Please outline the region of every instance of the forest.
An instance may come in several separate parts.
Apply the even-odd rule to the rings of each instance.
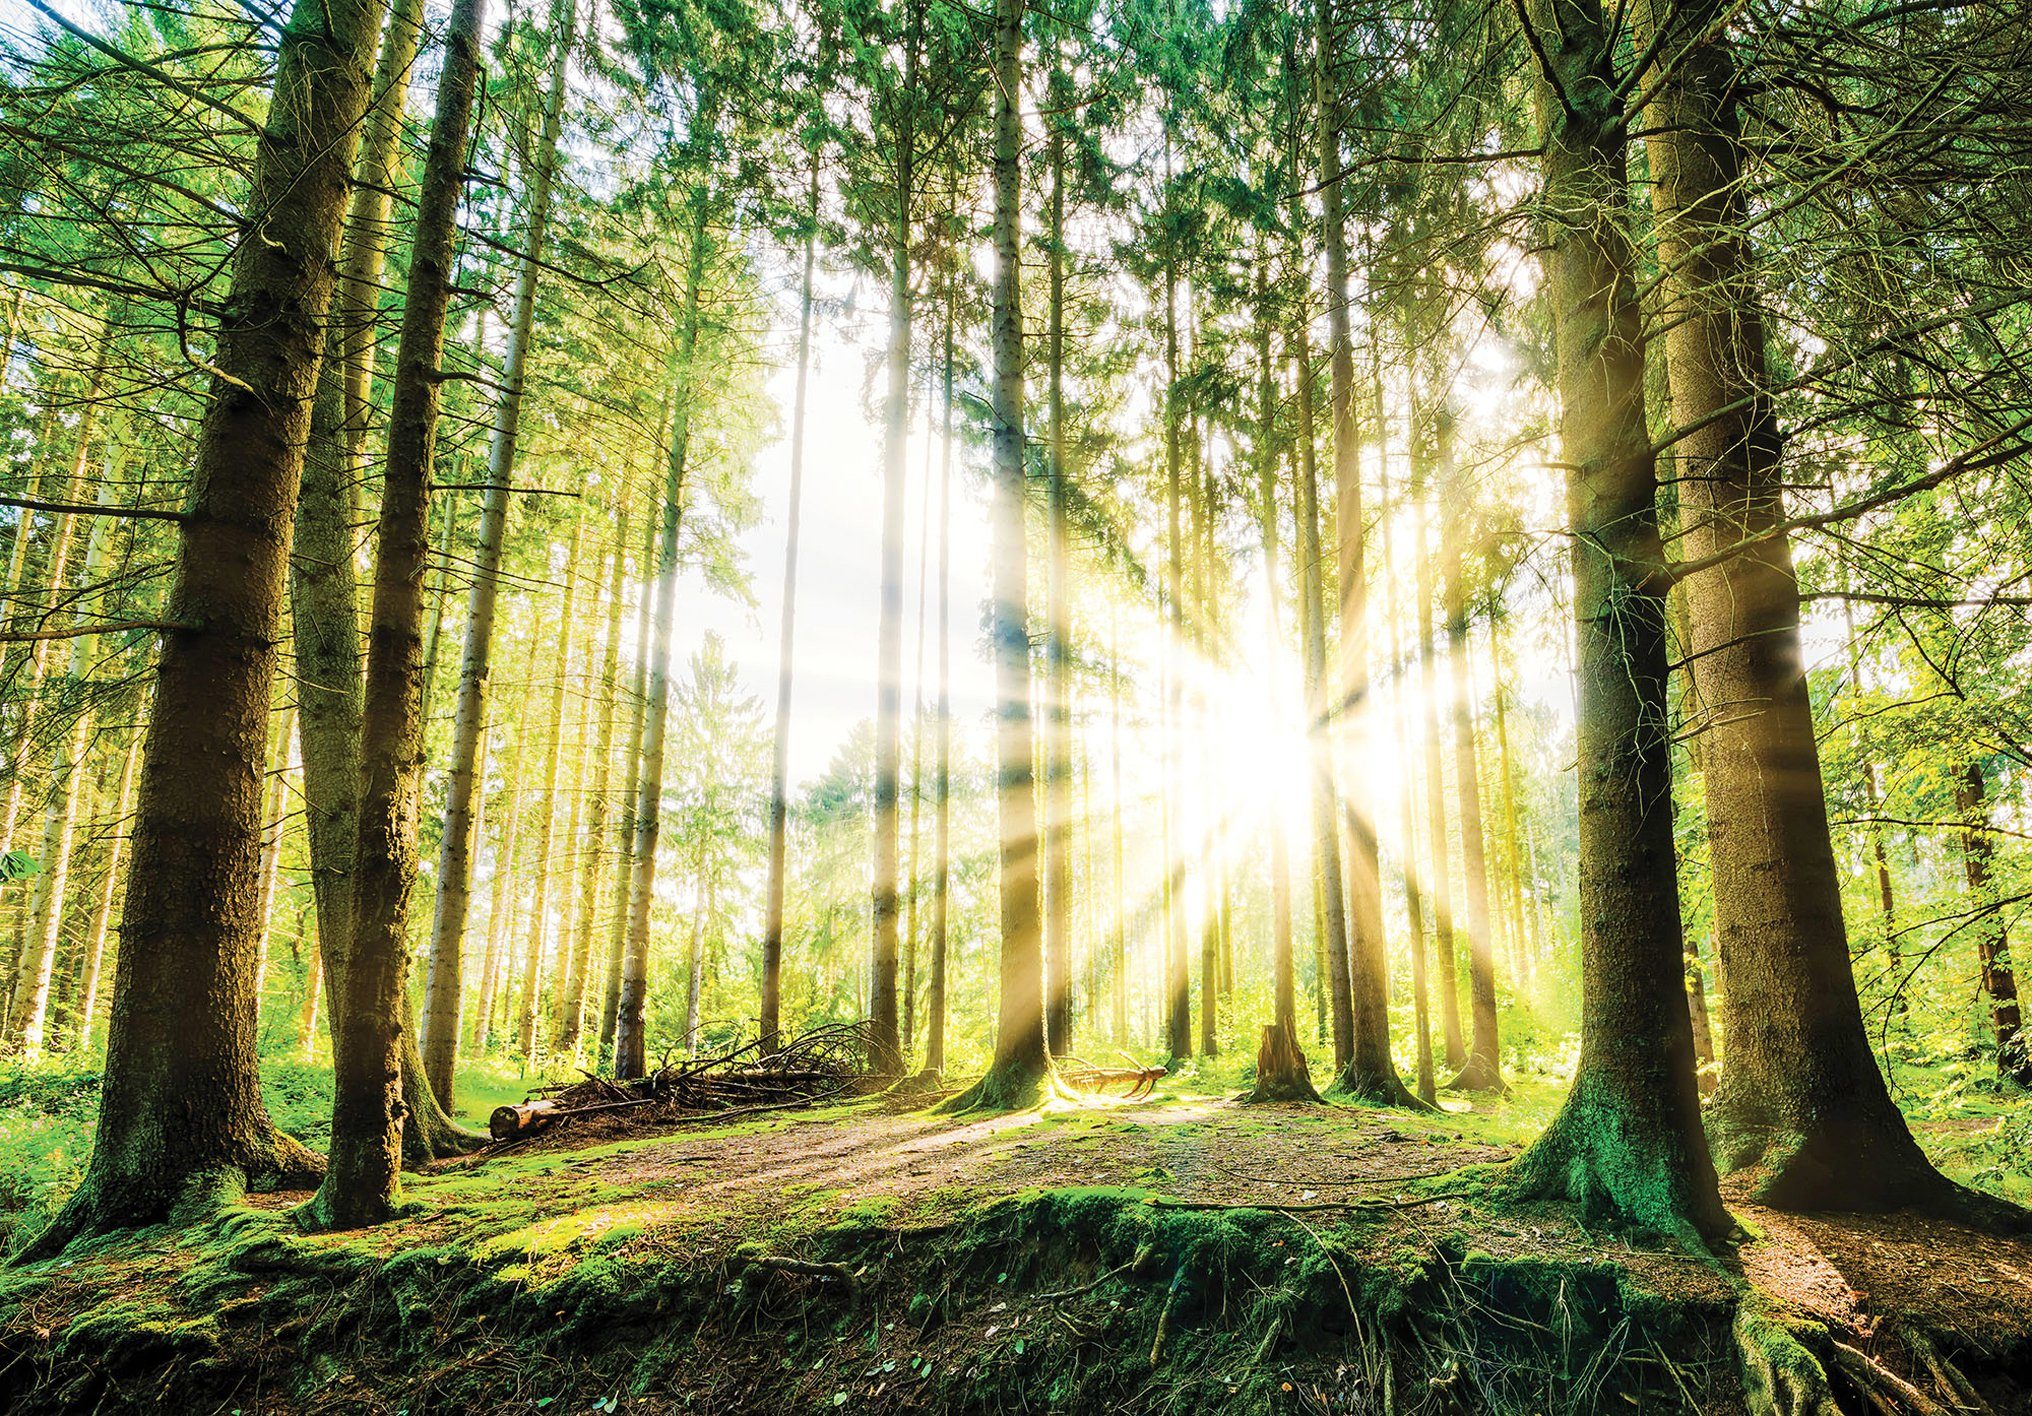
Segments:
[[[2032,1051],[2012,962],[2032,889],[2032,17],[2014,0],[0,0],[0,1411],[279,1413],[574,1412],[1573,1413],[1639,1410],[1829,1416],[2032,1413]]]

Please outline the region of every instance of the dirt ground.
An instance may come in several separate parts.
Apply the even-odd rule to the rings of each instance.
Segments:
[[[669,1132],[617,1119],[592,1118],[509,1150],[557,1152],[571,1176],[603,1188],[659,1196],[655,1222],[739,1232],[744,1218],[779,1211],[788,1196],[814,1196],[846,1213],[874,1205],[897,1222],[937,1218],[943,1208],[1041,1189],[1104,1186],[1146,1189],[1166,1201],[1288,1207],[1332,1217],[1334,1205],[1422,1197],[1440,1176],[1508,1160],[1515,1148],[1462,1139],[1449,1120],[1337,1107],[1245,1105],[1230,1099],[1156,1099],[1136,1103],[1102,1099],[1043,1114],[950,1117],[868,1103],[814,1116],[790,1114],[732,1135],[704,1127]],[[2032,1239],[2003,1239],[1909,1216],[1785,1215],[1727,1195],[1746,1232],[1719,1265],[1589,1229],[1567,1208],[1492,1207],[1488,1172],[1471,1170],[1442,1196],[1396,1212],[1410,1239],[1470,1232],[1476,1248],[1496,1258],[1614,1259],[1645,1285],[1676,1296],[1728,1300],[1730,1274],[1739,1274],[1795,1311],[1863,1335],[1888,1317],[1916,1315],[1938,1329],[1983,1336],[2004,1350],[2032,1340]],[[498,1161],[486,1154],[448,1166],[453,1173],[487,1169]]]

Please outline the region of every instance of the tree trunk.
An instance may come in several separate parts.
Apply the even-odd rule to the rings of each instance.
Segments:
[[[463,944],[469,910],[474,838],[473,821],[480,736],[485,717],[501,559],[509,511],[538,282],[543,265],[561,119],[576,32],[577,10],[574,0],[565,0],[563,27],[531,171],[527,213],[528,230],[517,276],[516,299],[503,366],[501,395],[494,414],[455,709],[432,933],[425,982],[423,1061],[432,1090],[446,1106],[450,1104],[462,1006]]]
[[[340,235],[355,136],[367,104],[367,71],[380,15],[379,0],[301,0],[280,36],[273,101],[256,155],[246,210],[257,215],[235,252],[231,292],[220,308],[212,397],[202,420],[166,619],[186,627],[165,634],[146,746],[96,1143],[82,1184],[22,1258],[50,1257],[82,1232],[157,1221],[182,1200],[225,1200],[246,1176],[315,1174],[318,1158],[275,1131],[260,1097],[251,978],[260,791],[290,528],[332,285],[330,256]]]
[[[1599,0],[1529,0],[1534,51],[1547,55],[1534,89],[1543,140],[1543,202],[1548,224],[1547,285],[1557,338],[1560,454],[1567,466],[1577,660],[1582,1000],[1581,1054],[1572,1088],[1550,1127],[1512,1167],[1517,1190],[1558,1196],[1665,1231],[1695,1250],[1730,1229],[1701,1131],[1691,1027],[1682,980],[1683,951],[1672,826],[1665,620],[1653,457],[1645,422],[1643,344],[1634,282],[1625,165],[1625,115],[1610,96],[1618,91]]]
[[[913,299],[910,283],[915,140],[911,122],[923,4],[915,0],[904,56],[904,88],[896,105],[891,222],[889,327],[885,366],[880,614],[878,635],[872,839],[872,936],[869,1009],[871,1070],[882,1076],[900,1075],[903,1066],[897,1000],[899,949],[899,801],[904,552]]]
[[[1300,428],[1299,442],[1298,533],[1304,618],[1306,707],[1313,762],[1312,801],[1314,831],[1314,865],[1320,900],[1315,932],[1321,1011],[1330,1012],[1336,1076],[1346,1067],[1353,1056],[1352,1002],[1338,825],[1335,818],[1336,787],[1330,734],[1332,724],[1327,702],[1323,554],[1321,545],[1311,349],[1307,326],[1301,321],[1297,327]]]
[[[457,210],[463,186],[467,143],[478,86],[485,0],[457,0],[447,28],[435,117],[421,183],[395,376],[379,523],[360,738],[360,804],[352,866],[352,920],[344,973],[332,990],[334,1093],[329,1169],[305,1217],[320,1227],[345,1228],[380,1222],[391,1214],[398,1194],[404,1118],[403,1070],[409,909],[418,867],[417,821],[424,747],[422,648],[424,585],[429,559],[429,486],[437,431],[442,355],[454,270]]]
[[[1065,309],[1065,144],[1063,106],[1068,99],[1054,43],[1048,86],[1057,115],[1048,119],[1046,167],[1049,192],[1044,240],[1047,260],[1046,359],[1047,480],[1044,530],[1046,584],[1043,707],[1043,887],[1046,984],[1045,1027],[1050,1054],[1059,1058],[1070,1053],[1073,1039],[1071,805],[1069,773],[1070,719],[1069,571],[1067,537],[1067,483],[1064,393]]]
[[[1421,1102],[1436,1102],[1436,1080],[1433,1066],[1425,909],[1425,884],[1420,878],[1416,844],[1416,776],[1413,772],[1406,695],[1401,689],[1393,697],[1392,725],[1394,744],[1405,768],[1400,807],[1401,863],[1408,921],[1408,940],[1412,958],[1415,1056],[1415,1091]],[[1388,651],[1391,664],[1404,663],[1399,627],[1400,591],[1391,545],[1390,484],[1388,473],[1388,437],[1381,420],[1384,408],[1380,369],[1376,373],[1376,405],[1379,417],[1378,446],[1385,469],[1378,488],[1386,510],[1379,520],[1387,597],[1385,615],[1389,630]]]
[[[1320,111],[1319,160],[1327,266],[1332,420],[1341,602],[1339,708],[1331,715],[1333,735],[1354,746],[1357,761],[1367,736],[1369,685],[1362,504],[1341,170],[1339,100],[1331,74],[1331,0],[1317,0],[1318,56],[1316,96]],[[1346,804],[1350,839],[1347,895],[1351,1000],[1351,1045],[1347,1063],[1336,1078],[1335,1088],[1368,1102],[1390,1105],[1417,1104],[1398,1077],[1389,1048],[1388,973],[1382,910],[1379,850],[1373,809],[1350,799]]]
[[[1999,1072],[2023,1087],[2032,1087],[2032,1037],[2025,1032],[2004,915],[1991,882],[1992,850],[1985,778],[1980,764],[1972,760],[1959,769],[1955,778],[1955,803],[1962,820],[1961,851],[1973,907],[1980,912],[1974,927],[1982,993],[1988,998]]]
[[[693,919],[689,945],[687,977],[687,996],[685,1034],[685,1056],[689,1059],[697,1056],[704,963],[704,941],[709,904],[706,851],[702,840],[695,864],[695,889]]]
[[[1735,71],[1716,4],[1706,1],[1666,17],[1675,62],[1663,73],[1647,120],[1660,130],[1648,140],[1657,210],[1673,420],[1691,430],[1674,451],[1686,555],[1698,560],[1754,538],[1755,547],[1687,578],[1691,672],[1699,700],[1712,714],[1701,745],[1722,992],[1723,1072],[1708,1126],[1722,1167],[1752,1170],[1754,1195],[1777,1208],[1879,1208],[1957,1198],[1915,1144],[1877,1069],[1853,982],[1799,630],[1799,607],[1778,473],[1780,439],[1768,393],[1765,347],[1747,243]]]
[[[271,939],[274,932],[274,903],[279,874],[282,845],[289,811],[288,780],[292,757],[295,709],[293,704],[284,709],[275,733],[275,758],[268,772],[267,799],[264,814],[265,828],[258,891],[261,931],[256,960],[257,1022],[261,1002],[264,998]]]
[[[619,650],[624,624],[625,575],[632,503],[625,485],[617,490],[616,526],[608,591],[608,617],[601,669],[599,718],[592,748],[593,768],[586,829],[583,837],[576,956],[564,996],[563,1015],[558,1034],[558,1050],[578,1060],[584,1031],[586,1003],[601,895],[602,866],[607,852],[619,847],[617,823],[610,794],[615,716],[618,704]]]
[[[944,1072],[948,974],[951,837],[951,742],[950,647],[951,505],[953,426],[954,301],[950,288],[947,295],[943,361],[942,398],[944,424],[941,450],[938,629],[938,666],[937,735],[934,796],[934,858],[930,923],[930,957],[925,1009],[926,1019],[925,1071],[937,1077]]]
[[[1443,491],[1456,512],[1447,528],[1442,549],[1443,595],[1448,637],[1456,785],[1462,847],[1462,868],[1469,942],[1472,1031],[1466,1063],[1448,1085],[1458,1091],[1504,1091],[1498,1045],[1493,939],[1494,923],[1489,899],[1469,637],[1469,616],[1464,570],[1465,541],[1470,533],[1462,511],[1468,490],[1455,482],[1452,411],[1442,405],[1438,413],[1439,460]]]
[[[536,626],[532,627],[513,714],[514,736],[502,780],[501,794],[506,798],[506,817],[502,820],[493,863],[493,881],[479,999],[471,1029],[471,1044],[482,1049],[489,1046],[494,1029],[496,1004],[507,971],[505,964],[514,929],[516,892],[522,878],[518,865],[523,798],[523,768],[534,729],[532,706],[538,659],[544,639]],[[495,725],[484,722],[475,775],[484,781],[488,739]],[[476,840],[480,837],[482,802],[476,790],[472,831]]]
[[[560,775],[566,736],[566,696],[577,625],[578,552],[582,543],[583,515],[575,517],[565,559],[565,579],[559,628],[553,641],[556,653],[546,718],[550,731],[543,761],[544,778],[535,854],[536,870],[533,902],[518,1009],[518,1049],[527,1066],[535,1066],[539,1032],[538,1021],[543,966],[549,940],[550,890],[553,873]]]
[[[1426,878],[1426,893],[1433,919],[1435,956],[1445,1062],[1455,1072],[1465,1065],[1467,1054],[1460,1007],[1443,755],[1443,730],[1439,710],[1441,695],[1436,636],[1431,619],[1437,600],[1431,572],[1434,555],[1429,539],[1430,449],[1426,441],[1428,430],[1416,407],[1411,437],[1412,495],[1417,507],[1415,602],[1417,607],[1423,729],[1422,738],[1429,848],[1432,862]]]
[[[78,1000],[74,1050],[81,1053],[90,1051],[94,1032],[105,945],[117,892],[121,886],[123,855],[129,836],[127,817],[131,807],[142,737],[138,731],[130,733],[122,758],[114,810],[108,827],[109,843],[104,873],[84,944]]]
[[[1189,976],[1187,966],[1187,921],[1182,889],[1186,866],[1180,808],[1183,778],[1182,725],[1183,715],[1183,675],[1176,662],[1186,643],[1182,525],[1183,474],[1180,441],[1180,366],[1175,272],[1170,251],[1165,258],[1166,387],[1164,391],[1166,502],[1166,603],[1168,607],[1168,634],[1162,645],[1168,668],[1163,784],[1165,819],[1163,873],[1165,928],[1165,1024],[1168,1055],[1174,1062],[1192,1054]],[[1166,178],[1170,178],[1170,145],[1166,136]]]
[[[56,640],[35,640],[26,647],[26,678],[6,755],[7,793],[0,811],[0,856],[13,849],[27,782],[32,774],[30,756],[36,742],[34,727],[41,704],[43,684]],[[112,326],[103,325],[67,477],[54,500],[71,504],[80,498],[97,421],[98,398],[112,346]],[[53,521],[43,567],[42,617],[53,615],[64,602],[68,562],[79,519],[76,513],[58,513]],[[31,513],[24,507],[17,520],[15,555],[25,560]],[[0,661],[0,683],[12,681],[20,666]]]
[[[602,994],[601,1029],[597,1051],[603,1059],[610,1057],[616,1037],[620,994],[631,917],[630,900],[635,830],[635,798],[640,785],[642,747],[646,728],[650,645],[658,579],[649,568],[655,563],[662,522],[661,516],[645,516],[645,538],[641,550],[642,585],[636,617],[635,670],[630,696],[632,706],[628,739],[623,752],[616,829],[622,847],[617,851],[611,888],[615,901]],[[659,443],[666,429],[659,429]]]
[[[649,674],[639,782],[634,813],[626,948],[623,954],[615,1033],[614,1076],[623,1079],[639,1077],[646,1071],[646,1019],[649,928],[660,828],[680,526],[688,451],[701,289],[705,268],[710,194],[702,187],[694,192],[688,267],[673,370],[673,408],[657,567],[654,639],[648,658]]]
[[[79,799],[85,783],[86,760],[92,741],[94,715],[87,699],[47,774],[48,801],[40,856],[41,872],[37,878],[7,1035],[29,1063],[39,1059],[45,1040],[49,1003],[70,866]],[[65,676],[67,702],[81,698],[91,669],[96,635],[72,638]],[[110,521],[102,515],[91,522],[80,578],[81,589],[96,585],[103,567]],[[119,457],[109,457],[107,474],[101,481],[96,502],[104,509],[113,506]],[[52,585],[52,603],[61,592],[61,585]]]
[[[795,619],[807,400],[809,383],[820,166],[815,152],[809,178],[806,234],[800,285],[800,309],[796,380],[790,442],[790,479],[779,647],[778,677],[769,812],[759,1026],[762,1052],[768,1054],[777,1048],[781,1025],[781,976],[787,860],[787,840],[789,735],[794,675]]]
[[[996,675],[1000,966],[998,1012],[993,1063],[981,1082],[948,1103],[949,1109],[1014,1108],[1033,1104],[1052,1082],[1053,1069],[1045,1038],[1031,688],[1025,500],[1023,380],[1020,301],[1021,97],[1024,0],[996,0],[994,27],[993,236],[995,255],[992,328],[994,489],[990,619]]]
[[[1318,1100],[1297,1032],[1292,897],[1289,855],[1281,804],[1273,799],[1269,823],[1271,865],[1273,1022],[1263,1028],[1250,1101]],[[1256,279],[1258,380],[1256,445],[1253,450],[1257,477],[1257,517],[1266,588],[1266,639],[1274,654],[1283,646],[1279,610],[1279,539],[1274,440],[1276,393],[1271,355],[1266,263],[1259,260]],[[1273,701],[1283,709],[1283,696],[1272,686]]]
[[[1503,869],[1508,888],[1506,906],[1509,918],[1514,969],[1520,986],[1525,981],[1531,966],[1524,913],[1523,892],[1518,849],[1519,821],[1516,805],[1513,763],[1507,728],[1506,655],[1496,621],[1492,621],[1489,634],[1492,683],[1492,712],[1497,754],[1503,827]]]

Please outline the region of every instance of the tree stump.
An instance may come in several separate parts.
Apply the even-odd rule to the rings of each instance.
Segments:
[[[1251,1102],[1321,1102],[1320,1097],[1311,1080],[1307,1061],[1292,1032],[1276,1024],[1264,1026],[1258,1052],[1255,1087],[1246,1099]]]

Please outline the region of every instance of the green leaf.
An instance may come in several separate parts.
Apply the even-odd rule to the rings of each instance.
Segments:
[[[26,879],[40,873],[41,867],[38,861],[23,851],[13,850],[0,855],[0,881],[12,881]]]

